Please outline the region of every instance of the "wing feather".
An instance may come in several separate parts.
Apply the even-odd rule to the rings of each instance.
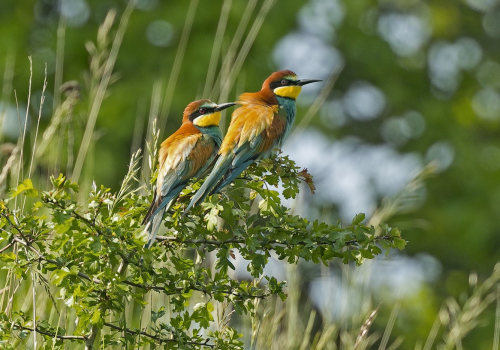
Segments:
[[[219,154],[224,155],[232,151],[237,147],[241,147],[246,142],[255,143],[256,138],[267,128],[272,125],[274,116],[277,111],[278,106],[270,106],[259,104],[251,104],[245,103],[233,112],[230,125],[227,133],[222,143]]]
[[[178,135],[174,134],[162,143],[162,146],[160,150],[160,165],[157,182],[157,192],[160,198],[168,194],[171,188],[175,186],[177,182],[181,181],[182,174],[186,172],[186,160],[192,151],[198,141],[202,136],[201,132],[196,134],[188,135]]]
[[[190,169],[186,177],[190,178],[197,175],[200,171],[204,171],[205,167],[209,165],[212,161],[212,157],[216,155],[214,153],[215,143],[213,142],[209,142],[205,140],[201,139],[191,151],[188,157]]]

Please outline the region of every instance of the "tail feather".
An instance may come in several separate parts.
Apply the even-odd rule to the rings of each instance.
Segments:
[[[147,224],[146,228],[143,230],[148,231],[148,242],[145,247],[150,248],[156,239],[157,233],[160,227],[166,212],[169,208],[171,206],[172,202],[178,194],[182,188],[174,191],[160,201],[153,202],[144,220],[143,219],[143,224]]]
[[[153,215],[153,214],[158,208],[161,203],[161,201],[157,201],[156,198],[157,197],[156,190],[153,195],[153,199],[149,208],[141,224],[144,225],[148,222]]]
[[[210,174],[200,188],[195,194],[191,200],[183,215],[186,215],[191,208],[204,200],[206,196],[210,194],[212,189],[217,186],[220,181],[227,171],[231,163],[231,158],[222,158],[221,156],[218,160]]]
[[[153,244],[156,238],[159,229],[163,220],[163,217],[165,213],[168,208],[168,206],[166,206],[160,210],[156,215],[154,215],[148,224],[145,229],[146,230],[148,231],[148,241],[145,247],[149,249]]]
[[[242,164],[235,168],[230,170],[228,174],[220,181],[214,186],[210,192],[210,195],[216,193],[220,191],[226,186],[228,185],[244,171],[248,166],[254,162],[254,161],[255,160],[251,159]]]

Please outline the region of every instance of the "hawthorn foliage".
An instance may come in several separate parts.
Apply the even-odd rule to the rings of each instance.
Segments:
[[[151,345],[169,349],[243,349],[242,335],[226,322],[218,323],[214,318],[215,303],[222,303],[239,314],[254,316],[256,300],[276,296],[286,300],[286,283],[263,273],[271,255],[294,265],[300,259],[328,265],[332,259],[341,259],[343,263],[361,263],[393,248],[403,249],[405,243],[398,230],[384,225],[378,230],[364,224],[365,214],[358,214],[348,226],[339,222],[334,225],[309,220],[293,214],[281,202],[278,184],[283,188],[281,195],[285,198],[293,198],[298,194],[300,182],[305,182],[313,192],[312,177],[287,157],[276,156],[253,165],[223,193],[214,195],[184,216],[182,214],[191,196],[201,185],[195,181],[184,190],[165,216],[166,234],[159,237],[151,249],[144,248],[146,237],[141,222],[151,200],[151,195],[140,195],[136,183],[139,155],[135,153],[120,191],[113,194],[109,188],[93,186],[84,205],[77,201],[79,185],[61,175],[51,178],[52,188],[48,191],[35,189],[29,179],[11,191],[9,199],[0,203],[0,255],[1,269],[5,270],[21,284],[33,281],[35,285],[43,285],[46,302],[53,303],[58,314],[57,299],[63,299],[64,306],[75,314],[75,326],[65,330],[57,321],[58,317],[50,319],[45,315],[33,315],[33,311],[13,308],[0,309],[0,346],[9,349],[14,338],[26,339],[36,330],[44,349],[64,349],[66,342],[82,342],[90,349],[97,344],[105,348],[110,345]],[[126,308],[132,301],[144,308],[150,301],[149,292],[163,294],[169,301],[169,308],[164,305],[151,310],[151,322],[135,328],[126,317]],[[254,281],[241,281],[230,277],[236,251],[238,251]],[[34,204],[29,208],[13,210],[12,200],[17,197],[19,204],[24,197]],[[210,251],[216,258],[214,266],[204,263]],[[32,298],[30,292],[17,298]]]

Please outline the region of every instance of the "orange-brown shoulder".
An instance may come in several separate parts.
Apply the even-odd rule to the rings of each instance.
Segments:
[[[274,93],[269,88],[260,90],[261,91],[253,93],[245,93],[241,94],[237,103],[242,105],[247,104],[271,105],[278,105],[277,99]]]

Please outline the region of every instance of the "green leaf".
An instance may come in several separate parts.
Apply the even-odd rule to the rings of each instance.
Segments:
[[[407,242],[403,239],[394,237],[393,240],[394,246],[401,250],[403,250],[405,247]]]
[[[96,309],[93,314],[91,319],[91,323],[99,328],[102,328],[103,322],[103,320],[101,316],[101,311],[98,309]]]
[[[158,312],[151,311],[151,321],[154,323],[156,323],[157,320],[166,314],[165,308],[163,307],[161,307],[158,311]]]
[[[38,196],[38,192],[35,188],[34,190],[32,182],[30,179],[27,179],[22,182],[24,183],[19,184],[16,189],[9,192],[9,196],[10,198],[14,198],[20,194],[26,191],[25,195],[34,197]]]
[[[365,214],[363,213],[358,213],[353,219],[351,223],[351,225],[357,225],[364,221],[365,219]]]
[[[57,286],[60,285],[65,277],[70,274],[70,270],[67,268],[61,268],[63,269],[58,269],[53,272],[51,278],[51,282],[55,285]]]

